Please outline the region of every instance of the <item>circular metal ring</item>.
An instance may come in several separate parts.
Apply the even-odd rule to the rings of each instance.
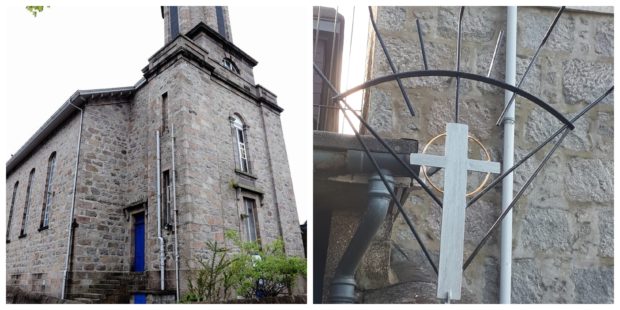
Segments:
[[[487,173],[483,181],[476,189],[471,192],[466,194],[466,198],[474,195],[482,190],[488,181],[490,177],[490,173]],[[434,184],[431,180],[427,173],[426,166],[421,165],[422,171],[425,178],[431,187],[440,192],[443,193],[443,190]],[[468,135],[468,139],[474,141],[484,152],[486,157],[486,161],[490,161],[491,159],[490,155],[488,151],[482,143],[478,140],[470,135]],[[421,154],[425,154],[429,146],[433,144],[436,140],[447,135],[445,132],[432,138],[425,146]]]

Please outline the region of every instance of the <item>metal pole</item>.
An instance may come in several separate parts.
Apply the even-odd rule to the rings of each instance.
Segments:
[[[157,184],[157,227],[158,239],[160,247],[160,289],[164,291],[165,285],[165,270],[164,241],[162,236],[161,225],[161,183],[160,176],[161,172],[160,157],[160,135],[159,131],[156,131],[156,143],[157,177],[156,176]]]
[[[69,261],[71,254],[72,245],[73,239],[73,220],[75,208],[77,182],[78,172],[79,158],[81,142],[81,136],[83,121],[83,114],[84,110],[72,104],[71,105],[80,111],[80,121],[76,151],[76,158],[73,188],[72,201],[68,226],[68,231],[67,252],[65,260],[65,265],[63,273],[63,284],[61,288],[61,299],[66,299],[66,290],[67,280],[69,268]]]
[[[176,176],[175,153],[175,145],[174,124],[171,124],[171,147],[172,169],[172,199],[174,214],[173,212],[174,220],[174,234],[175,238],[174,243],[175,258],[176,280],[176,293],[177,303],[180,299],[180,290],[179,283],[180,285],[179,266],[178,241],[178,231],[177,216],[178,211],[176,201]]]
[[[512,252],[512,211],[510,211],[503,220],[501,229],[500,270],[500,294],[499,299],[501,304],[510,304],[511,292],[511,274]],[[514,85],[516,81],[516,50],[517,28],[517,6],[507,7],[507,22],[505,82],[510,85]],[[514,162],[514,133],[515,105],[510,105],[504,119],[503,168],[507,169],[513,166]],[[513,174],[511,173],[502,180],[502,210],[507,209],[513,198]],[[505,104],[509,105],[513,93],[509,91],[505,91]]]

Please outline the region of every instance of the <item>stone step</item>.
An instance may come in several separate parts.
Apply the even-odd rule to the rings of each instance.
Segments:
[[[74,298],[70,300],[72,300],[79,303],[90,304],[97,302],[93,300],[88,298]]]
[[[73,294],[69,294],[69,299],[73,299],[74,300],[77,298],[84,298],[93,300],[98,301],[104,299],[104,295],[103,294],[91,293],[71,293]]]

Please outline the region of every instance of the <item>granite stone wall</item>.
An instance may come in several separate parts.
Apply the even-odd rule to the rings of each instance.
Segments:
[[[67,248],[67,234],[69,222],[69,212],[71,207],[76,158],[76,151],[75,146],[78,138],[79,122],[79,112],[68,120],[58,130],[56,134],[40,145],[36,152],[32,155],[7,176],[6,183],[6,217],[8,221],[15,183],[19,182],[16,194],[6,247],[6,280],[7,286],[17,287],[23,290],[59,297]],[[49,156],[56,151],[56,165],[51,189],[53,193],[52,205],[49,215],[49,228],[39,231],[45,198],[45,188]],[[30,204],[24,234],[21,238],[20,233],[26,200],[26,193],[30,171],[34,168],[35,172],[31,188]]]
[[[517,204],[514,213],[512,303],[613,303],[613,94],[576,123],[576,127]],[[575,114],[613,85],[613,14],[567,9],[522,85],[523,89],[539,97],[568,117]],[[385,83],[367,90],[364,111],[371,125],[385,137],[418,139],[423,147],[433,137],[445,131],[445,123],[454,122],[455,78],[428,77],[402,80],[417,112],[415,117],[410,116],[396,82]],[[455,70],[458,7],[379,7],[374,9],[376,20],[391,57],[399,71],[423,70],[423,63],[415,20],[419,19],[423,32],[429,69]],[[363,302],[387,302],[380,296],[390,296],[404,286],[417,287],[421,296],[434,296],[436,277],[402,219],[398,216],[392,230],[391,286],[369,292]],[[469,132],[489,149],[492,159],[501,162],[503,128],[494,126],[504,102],[504,91],[492,86],[462,79],[460,94],[460,121],[469,125]],[[461,70],[486,76],[499,30],[505,28],[506,7],[467,7],[463,19]],[[464,302],[497,303],[499,286],[499,229],[465,272],[463,284]],[[561,123],[542,109],[522,98],[517,98],[515,158],[519,159],[561,127]],[[517,70],[518,81],[559,8],[520,7],[518,11]],[[406,207],[437,262],[439,253],[441,211],[421,189],[413,190]],[[466,258],[501,212],[501,186],[497,186],[467,210],[465,246]],[[383,52],[371,29],[367,73],[370,78],[392,74]],[[515,193],[519,190],[550,148],[546,147],[515,172]],[[504,80],[505,47],[502,43],[491,74],[492,79]],[[469,191],[485,176],[469,173]],[[469,157],[480,158],[480,149],[471,148]],[[443,184],[441,171],[431,179],[437,184]],[[392,298],[389,302],[417,300],[413,297],[404,299]],[[442,148],[431,148],[430,152],[441,154]]]
[[[128,302],[131,290],[160,290],[160,252],[157,215],[157,155],[156,134],[160,133],[161,171],[172,170],[171,136],[173,125],[175,130],[176,187],[179,227],[161,227],[164,242],[165,288],[174,294],[175,276],[174,237],[178,231],[181,293],[185,293],[188,278],[198,266],[194,259],[206,256],[206,241],[224,241],[225,230],[236,230],[243,239],[245,234],[243,197],[256,199],[259,235],[264,245],[282,237],[288,254],[302,256],[303,248],[295,203],[275,94],[254,83],[250,64],[244,63],[244,71],[237,76],[221,65],[222,51],[212,52],[223,47],[213,40],[192,40],[182,35],[153,56],[144,70],[146,81],[130,96],[90,97],[85,105],[77,183],[73,251],[67,296],[76,300],[103,302]],[[7,176],[7,193],[12,193],[15,182],[19,181],[7,251],[7,285],[54,296],[60,296],[66,249],[80,114],[76,114],[40,145],[32,155]],[[57,151],[57,164],[53,188],[55,193],[49,229],[37,231],[41,214],[48,158],[53,151]],[[247,145],[251,169],[249,173],[240,172],[236,166],[234,133],[230,118],[235,114],[241,116],[247,126]],[[145,273],[134,273],[134,227],[132,214],[145,213]],[[36,167],[25,238],[18,238],[29,172]],[[7,196],[7,207],[11,204],[12,194]],[[165,93],[167,105],[163,105]]]

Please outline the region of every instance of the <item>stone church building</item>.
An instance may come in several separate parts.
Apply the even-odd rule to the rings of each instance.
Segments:
[[[142,71],[144,77],[133,86],[114,88],[76,91],[6,164],[6,249],[6,285],[26,291],[85,302],[159,302],[175,300],[175,295],[186,292],[188,276],[197,265],[190,260],[204,254],[206,240],[224,241],[225,230],[236,230],[244,240],[268,243],[282,237],[287,255],[304,256],[294,194],[280,120],[281,109],[274,94],[254,81],[253,70],[258,62],[232,43],[228,11],[227,7],[162,7],[166,44],[148,59],[148,64]]]
[[[614,303],[614,114],[613,92],[575,123],[575,126],[512,210],[512,236],[505,242],[512,251],[511,287],[507,292],[511,303]],[[376,168],[364,169],[357,155],[360,152],[365,154],[355,137],[314,131],[314,302],[341,302],[343,293],[332,288],[355,282],[355,293],[347,295],[350,303],[443,303],[437,296],[438,277],[392,199],[385,217],[373,238],[364,244],[369,247],[361,259],[347,249],[361,226],[370,222],[363,214],[370,213],[371,173],[376,173]],[[566,7],[521,87],[570,119],[614,85],[614,16],[612,7]],[[459,7],[372,7],[376,23],[395,70],[391,66],[371,25],[361,25],[369,29],[365,81],[390,75],[396,72],[428,70],[456,70]],[[402,79],[403,91],[395,80],[365,88],[361,117],[408,163],[411,153],[420,153],[430,140],[446,131],[446,123],[454,123],[456,78],[441,76]],[[460,71],[505,81],[506,40],[501,40],[492,70],[489,70],[500,30],[507,30],[507,7],[464,7],[462,27]],[[381,167],[393,168],[394,189],[434,262],[440,262],[442,210],[401,165],[381,166],[381,160],[394,158],[362,126],[361,132]],[[469,124],[469,133],[488,149],[491,161],[502,162],[503,152],[503,126],[495,126],[506,99],[503,89],[468,79],[461,78],[459,123]],[[460,303],[498,303],[500,301],[501,235],[497,229],[463,274]],[[526,99],[517,96],[514,137],[514,164],[535,148],[563,125],[546,111]],[[516,36],[516,80],[518,83],[560,7],[517,7]],[[464,259],[470,255],[502,212],[502,183],[493,188],[465,212]],[[553,145],[548,145],[515,170],[513,192],[516,195]],[[351,278],[338,277],[337,267],[344,271],[354,255],[360,261]],[[485,175],[469,173],[468,191],[473,191]],[[443,188],[443,176],[440,171],[429,180]],[[417,113],[413,117],[403,100],[406,93]],[[439,140],[435,155],[443,155],[443,140]],[[419,29],[423,34],[424,55],[421,52]],[[477,150],[470,148],[470,159]],[[342,159],[351,158],[349,165]]]

